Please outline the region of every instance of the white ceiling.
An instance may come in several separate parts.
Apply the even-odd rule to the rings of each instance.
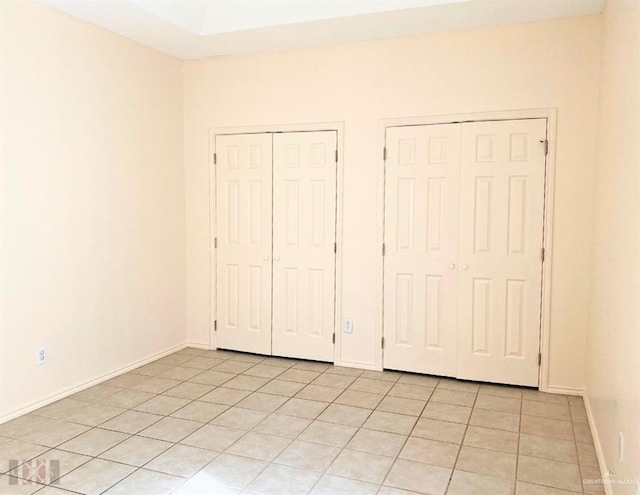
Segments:
[[[210,56],[243,53],[426,33],[468,29],[581,15],[602,12],[606,0],[40,0],[45,4],[181,59],[194,59]]]

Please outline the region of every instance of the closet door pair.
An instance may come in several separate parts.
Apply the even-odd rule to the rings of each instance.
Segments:
[[[394,127],[387,128],[386,137],[387,157],[385,169],[384,346],[384,367],[388,368],[491,382],[537,386],[538,379],[542,281],[542,260],[546,134],[546,119],[519,120]]]
[[[216,187],[216,346],[220,348],[264,354],[328,361],[333,361],[333,345],[335,294],[336,189],[336,165],[337,133],[333,131],[216,135],[215,183]]]

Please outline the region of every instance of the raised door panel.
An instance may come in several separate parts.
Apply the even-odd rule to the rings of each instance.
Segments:
[[[458,208],[459,198],[458,189],[460,154],[460,125],[456,124],[392,127],[387,129],[386,137],[387,157],[385,169],[385,215],[384,219],[385,245],[384,272],[384,368],[451,376],[456,375],[456,325]]]
[[[458,378],[532,386],[538,386],[538,355],[539,351],[543,231],[546,119],[466,123],[462,125],[460,192],[459,291],[458,301],[459,307]]]
[[[217,347],[265,354],[271,354],[271,261],[272,169],[271,134],[250,134],[246,135],[216,135],[216,225],[217,247],[216,276],[217,323],[216,342]]]
[[[337,135],[335,131],[278,133],[274,135],[273,184],[274,189],[273,216],[273,355],[327,361],[334,361],[335,267],[336,215],[336,164]]]

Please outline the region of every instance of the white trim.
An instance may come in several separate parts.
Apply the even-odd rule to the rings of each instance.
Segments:
[[[548,386],[546,390],[547,393],[566,395],[575,396],[584,396],[584,388],[562,387],[552,386]]]
[[[606,460],[594,418],[588,394],[584,393],[583,398],[588,420],[593,440],[597,459],[599,464],[601,479],[606,480],[605,474],[608,470]],[[613,487],[609,484],[605,483],[603,485],[606,495],[613,495]]]
[[[0,424],[33,411],[54,402],[72,395],[93,386],[149,363],[190,346],[191,344],[182,343],[141,359],[108,373],[74,386],[65,389],[44,399],[29,404],[0,417]]]
[[[379,121],[378,142],[378,213],[380,217],[377,221],[377,245],[381,247],[384,241],[384,184],[385,164],[383,153],[386,142],[385,136],[387,127],[501,120],[514,120],[543,118],[547,120],[548,153],[546,157],[545,197],[544,214],[544,239],[545,259],[543,265],[542,307],[540,337],[540,350],[542,357],[539,373],[539,390],[558,394],[552,391],[567,390],[559,393],[569,393],[573,395],[580,395],[577,389],[563,389],[556,387],[549,387],[549,358],[552,258],[554,188],[555,180],[556,126],[557,110],[553,108],[530,109],[426,116],[384,119]],[[381,308],[376,313],[375,333],[376,343],[381,341],[383,330],[383,268],[384,262],[381,251],[377,267],[376,300],[381,302]],[[383,369],[383,352],[380,346],[375,359],[377,369]]]
[[[186,348],[192,348],[204,350],[210,350],[210,343],[206,342],[195,342],[189,341],[191,342],[186,342],[185,347]]]
[[[211,241],[216,235],[217,231],[216,227],[215,168],[213,161],[215,151],[215,139],[216,135],[259,133],[326,131],[335,131],[337,135],[337,147],[338,151],[337,174],[336,235],[337,250],[335,268],[335,295],[334,330],[336,337],[334,348],[334,364],[340,366],[350,366],[341,362],[341,351],[342,337],[340,332],[342,317],[342,284],[343,262],[343,216],[344,194],[344,122],[336,121],[332,122],[263,125],[255,126],[217,127],[209,128],[209,178],[210,274],[209,280],[210,298],[210,315],[209,322],[210,340],[209,349],[216,349],[215,334],[212,328],[213,321],[216,317],[216,287],[215,280],[216,254]]]

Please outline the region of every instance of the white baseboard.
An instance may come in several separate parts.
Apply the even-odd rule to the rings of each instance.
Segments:
[[[607,465],[599,435],[593,415],[589,398],[587,394],[584,394],[583,397],[588,420],[592,435],[596,454],[600,468],[601,476],[603,480],[606,480],[605,474],[608,470]],[[612,485],[606,483],[603,485],[606,495],[613,495],[613,490]]]
[[[584,388],[563,387],[555,386],[548,386],[544,392],[556,394],[568,395],[577,396],[584,396]]]
[[[198,349],[207,350],[211,350],[211,347],[209,343],[193,342],[187,342],[185,346],[185,347],[189,347]]]
[[[194,347],[191,344],[182,343],[136,361],[118,369],[72,387],[70,387],[36,402],[27,405],[6,414],[0,418],[0,424],[33,411],[54,402],[67,397],[119,375],[127,372],[185,348],[189,346]]]

